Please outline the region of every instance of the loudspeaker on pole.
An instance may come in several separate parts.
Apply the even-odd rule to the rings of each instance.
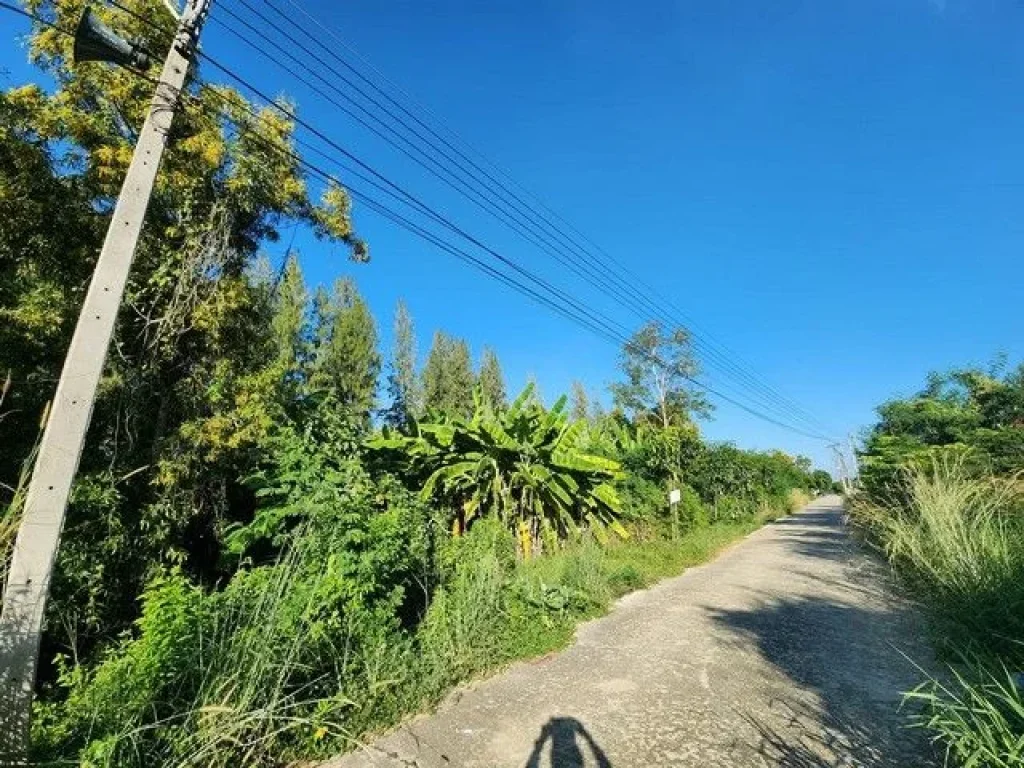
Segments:
[[[150,55],[138,45],[122,38],[106,26],[93,13],[87,6],[77,27],[74,39],[73,56],[76,63],[87,61],[98,61],[114,63],[127,68],[142,70],[148,69],[150,65]]]

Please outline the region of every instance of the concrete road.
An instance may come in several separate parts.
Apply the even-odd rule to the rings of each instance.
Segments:
[[[383,738],[328,764],[333,768],[556,768],[643,768],[657,766],[742,768],[752,766],[904,768],[931,764],[920,732],[906,730],[899,714],[900,692],[914,686],[920,677],[903,653],[928,667],[931,657],[919,618],[888,589],[886,568],[858,548],[844,527],[838,498],[826,497],[800,513],[762,528],[706,565],[621,600],[610,615],[582,626],[569,649],[536,661],[517,664],[501,674],[453,693],[435,714],[414,719]]]

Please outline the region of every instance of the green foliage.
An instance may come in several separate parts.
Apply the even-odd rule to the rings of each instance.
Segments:
[[[699,528],[707,525],[709,521],[709,510],[693,488],[685,484],[680,487],[680,501],[678,507],[678,513],[681,524],[686,528]]]
[[[810,488],[820,493],[831,493],[833,490],[834,482],[830,474],[824,470],[819,469],[812,471],[810,479]]]
[[[649,521],[660,512],[663,513],[667,504],[667,494],[663,484],[654,482],[633,472],[627,471],[622,473],[615,483],[616,491],[621,503],[621,519],[629,521],[640,522]]]
[[[781,452],[744,451],[729,444],[709,444],[703,441],[693,425],[661,427],[645,423],[634,425],[618,413],[593,420],[587,424],[581,439],[590,451],[620,460],[625,471],[617,482],[626,519],[642,519],[669,528],[677,523],[671,518],[667,499],[669,490],[679,488],[682,494],[679,523],[685,528],[712,519],[736,520],[754,515],[765,509],[790,512],[792,492],[810,490],[815,483],[809,460],[802,457],[793,458]],[[832,479],[824,472],[816,476],[819,482]]]
[[[353,459],[323,454],[346,427],[339,423],[340,410],[325,402],[317,429],[281,440],[275,465],[263,471],[258,496],[264,502],[253,523],[235,530],[227,539],[229,548],[249,558],[221,592],[205,592],[176,571],[151,580],[143,596],[143,611],[132,634],[115,647],[92,669],[62,665],[60,684],[66,694],[55,703],[41,705],[34,739],[41,756],[74,752],[84,763],[100,765],[278,765],[286,756],[336,748],[346,729],[366,728],[365,714],[354,703],[404,668],[409,641],[400,630],[404,616],[415,616],[423,602],[421,587],[432,580],[430,512],[414,496],[388,477],[374,483]]]
[[[570,420],[574,422],[579,421],[586,421],[590,419],[590,400],[584,384],[577,379],[572,382],[570,414]]]
[[[941,621],[943,642],[962,647],[974,647],[987,653],[1016,654],[1024,634],[1024,520],[1018,483],[990,477],[976,478],[957,460],[937,461],[929,467],[906,470],[906,504],[881,508],[864,499],[854,509],[855,518],[862,523],[881,541],[892,560],[913,589],[926,598],[935,616]]]
[[[951,450],[967,452],[970,472],[979,475],[989,473],[1008,475],[1024,469],[1024,365],[1007,374],[1001,376],[997,368],[987,373],[974,369],[957,369],[945,374],[931,374],[925,388],[913,397],[884,403],[878,410],[880,419],[867,437],[861,457],[860,477],[863,488],[874,497],[895,500],[903,494],[902,469],[909,464],[928,465],[935,458]]]
[[[328,393],[354,418],[367,428],[376,402],[377,383],[381,366],[376,326],[368,307],[351,279],[337,280],[330,295],[321,297],[317,304],[318,324],[310,386],[315,390]]]
[[[464,340],[452,338],[442,331],[437,331],[434,336],[433,343],[423,370],[423,387],[424,406],[427,412],[436,412],[455,416],[468,417],[473,411],[473,394],[475,383],[468,346]]]
[[[614,524],[619,502],[610,482],[620,467],[612,460],[584,453],[579,449],[580,425],[568,425],[564,396],[547,412],[533,397],[533,388],[530,384],[507,410],[497,414],[479,397],[472,419],[443,415],[435,422],[418,422],[412,436],[387,433],[369,442],[369,447],[387,453],[409,476],[422,478],[422,497],[440,501],[451,511],[456,532],[464,530],[477,517],[494,515],[521,537],[524,554],[540,544],[542,530],[550,528],[563,537],[583,524],[601,527]]]
[[[655,429],[641,425],[637,430],[636,441],[630,454],[630,464],[637,471],[650,479],[670,481],[673,486],[677,485],[683,477],[692,473],[704,448],[696,428],[690,425],[680,427],[670,426]]]
[[[1019,680],[1013,674],[1024,661],[1024,508],[1020,494],[1020,473],[1024,466],[1024,431],[1021,420],[1024,385],[1021,368],[1006,376],[969,369],[931,376],[925,389],[912,399],[887,403],[879,409],[880,420],[868,436],[861,460],[862,493],[854,498],[852,518],[884,548],[906,585],[921,599],[932,617],[938,645],[952,661],[943,680],[931,679],[907,696],[924,708],[912,718],[946,748],[949,763],[964,766],[1008,766],[1021,764],[1024,741],[1024,711]]]
[[[308,359],[309,351],[306,336],[308,300],[305,284],[297,258],[292,253],[287,258],[275,293],[273,318],[271,324],[272,334],[277,350],[277,360],[288,377],[293,377],[301,371]]]
[[[1024,696],[1018,675],[1005,666],[976,656],[966,655],[959,666],[952,669],[948,681],[930,680],[906,695],[907,701],[924,706],[924,712],[913,717],[914,724],[931,732],[934,738],[945,746],[947,761],[956,765],[992,768],[1014,768],[1024,763]]]
[[[478,387],[484,405],[496,413],[507,407],[507,401],[504,377],[497,355],[492,348],[485,348],[483,354],[476,386]]]
[[[404,430],[408,428],[414,418],[421,413],[421,397],[420,386],[416,372],[416,342],[412,318],[404,302],[400,300],[397,305],[394,324],[394,341],[387,386],[391,401],[384,414],[385,423],[394,428]]]
[[[288,267],[277,295],[258,254],[263,244],[276,241],[282,228],[308,225],[330,240],[354,241],[346,194],[338,188],[321,200],[309,189],[291,155],[293,125],[273,109],[255,110],[231,89],[188,82],[187,91],[207,107],[177,113],[128,282],[65,525],[65,539],[57,560],[42,649],[41,679],[51,681],[58,672],[51,662],[57,653],[69,653],[85,662],[98,659],[138,617],[138,597],[152,575],[174,565],[197,583],[210,584],[225,576],[219,566],[220,530],[226,521],[246,517],[251,499],[239,483],[280,417],[294,405],[295,368],[302,349],[285,341],[295,330],[301,284],[295,265]],[[15,86],[0,92],[0,372],[11,381],[5,389],[0,446],[0,519],[16,515],[18,479],[37,439],[39,421],[51,399],[69,340],[135,141],[152,96],[152,84],[125,69],[93,63],[72,66],[70,37],[37,25],[30,40],[29,56],[46,71],[51,87]],[[127,0],[138,18],[105,6],[92,9],[103,21],[161,57],[172,41],[145,20],[166,17],[163,4],[149,0]],[[85,4],[32,0],[30,7],[64,29],[75,28]],[[225,129],[228,117],[244,121],[263,138]]]
[[[493,661],[504,657],[502,625],[506,601],[505,586],[513,571],[515,544],[510,532],[496,521],[491,520],[474,527],[467,536],[450,539],[441,551],[442,585],[434,595],[418,633],[432,688],[439,691],[488,667]]]
[[[635,423],[652,422],[664,427],[689,425],[695,417],[707,417],[713,409],[701,390],[693,386],[692,381],[700,372],[699,365],[692,351],[689,333],[682,327],[667,332],[658,321],[651,321],[634,334],[623,348],[620,363],[626,381],[611,385],[611,389],[616,407],[628,414]]]

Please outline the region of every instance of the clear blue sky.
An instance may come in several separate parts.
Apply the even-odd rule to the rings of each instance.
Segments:
[[[621,3],[608,0],[378,2],[302,0],[308,9],[484,152],[648,283],[654,283],[715,339],[740,355],[758,374],[844,434],[869,424],[879,401],[915,390],[930,369],[990,360],[1001,350],[1020,360],[1024,326],[1021,248],[1024,243],[1024,6],[1013,0],[905,0]],[[514,389],[533,373],[549,400],[578,377],[596,391],[615,378],[616,349],[357,207],[355,221],[374,249],[371,265],[351,266],[342,253],[297,233],[304,271],[314,283],[353,273],[377,315],[387,344],[395,301],[403,296],[413,311],[424,355],[435,327],[496,348]],[[210,24],[204,47],[270,92],[290,94],[304,116],[506,254],[567,285],[586,303],[634,325],[632,315],[569,279],[565,271],[346,119],[312,93]],[[827,448],[723,405],[704,431],[713,438],[804,453],[830,468]],[[5,43],[0,58],[10,84],[30,78],[22,50]],[[3,11],[0,25],[8,42],[26,27]],[[213,17],[229,21],[222,7],[242,11],[235,0],[215,0]]]

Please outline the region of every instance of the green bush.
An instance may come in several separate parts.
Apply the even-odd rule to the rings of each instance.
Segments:
[[[958,456],[962,469],[977,477],[990,475],[1011,476],[1024,469],[1024,365],[1003,374],[1001,365],[989,371],[970,368],[929,375],[926,386],[912,397],[889,401],[878,408],[879,420],[868,435],[860,457],[860,484],[873,500],[906,503],[905,469],[911,465],[925,466],[951,452]]]
[[[708,509],[695,490],[687,484],[680,485],[681,498],[678,507],[678,511],[680,522],[684,530],[707,526],[710,521]]]
[[[555,531],[559,539],[587,527],[609,528],[622,532],[617,520],[620,504],[612,483],[620,471],[619,463],[606,457],[583,452],[584,422],[569,423],[564,395],[547,410],[535,395],[535,387],[531,382],[507,409],[495,413],[478,391],[474,394],[475,408],[471,417],[434,412],[414,424],[412,436],[389,430],[367,442],[378,464],[394,468],[412,480],[424,500],[433,500],[450,512],[454,531],[464,532],[474,521],[485,516],[497,516],[515,532],[525,557],[542,545],[542,530]]]
[[[503,656],[501,643],[504,623],[505,586],[511,576],[515,561],[515,542],[510,531],[495,520],[487,519],[479,522],[465,536],[452,539],[442,550],[442,580],[417,631],[421,662],[429,678],[428,689],[437,690],[473,675]]]
[[[667,496],[664,483],[656,482],[628,471],[621,478],[617,480],[615,486],[622,504],[622,517],[624,521],[637,522],[637,521],[654,522],[662,521],[667,513]]]
[[[753,516],[754,507],[738,497],[732,496],[724,496],[716,499],[712,511],[712,519],[716,522],[736,522]]]
[[[385,476],[374,482],[352,458],[336,459],[321,449],[322,443],[284,434],[288,441],[259,480],[258,497],[264,501],[251,522],[226,538],[241,565],[221,591],[205,591],[176,570],[164,572],[147,585],[135,629],[92,667],[62,665],[58,684],[64,695],[38,707],[33,739],[41,757],[72,756],[85,764],[118,766],[175,764],[180,766],[275,765],[288,756],[305,756],[337,749],[347,734],[356,733],[407,710],[413,645],[402,625],[418,623],[434,577],[431,511],[402,485]]]
[[[643,588],[647,583],[642,572],[634,564],[624,563],[610,570],[608,574],[608,583],[610,588],[614,594],[625,594]]]

